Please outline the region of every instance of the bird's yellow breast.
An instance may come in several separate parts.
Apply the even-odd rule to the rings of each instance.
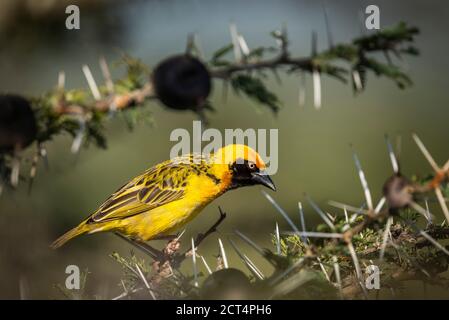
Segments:
[[[172,233],[177,229],[183,226],[191,220],[207,205],[227,190],[230,182],[230,176],[221,173],[219,181],[206,175],[191,175],[188,179],[184,197],[180,199],[153,209],[145,213],[130,217],[119,222],[122,226],[118,227],[126,234],[133,235],[145,241],[151,240],[158,236]],[[216,168],[218,171],[222,168]]]

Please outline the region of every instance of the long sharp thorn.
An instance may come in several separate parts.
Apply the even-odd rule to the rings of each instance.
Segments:
[[[292,228],[294,231],[299,232],[298,228],[297,227],[292,221],[288,215],[278,204],[269,194],[264,191],[262,191],[262,193],[267,199],[277,210],[284,218]]]
[[[221,239],[219,238],[218,240],[219,244],[221,259],[222,257],[224,267],[225,269],[229,268],[228,262],[225,250]]]
[[[448,173],[449,169],[449,160],[443,165],[442,170],[442,171]]]
[[[356,91],[362,91],[363,89],[363,84],[361,78],[360,73],[357,69],[353,69],[352,72],[352,77],[355,87]]]
[[[416,211],[422,215],[427,221],[431,221],[432,217],[433,218],[431,213],[426,211],[426,210],[417,203],[413,201],[412,200],[409,204],[409,206],[413,208]]]
[[[328,204],[334,207],[339,208],[344,210],[353,212],[357,214],[362,214],[366,215],[368,213],[367,210],[363,209],[363,205],[361,208],[359,208],[346,204],[331,200],[332,201],[328,201]]]
[[[313,238],[343,238],[343,235],[339,233],[335,233],[315,232],[307,231],[305,232],[282,232],[283,234],[290,235],[296,235]]]
[[[338,287],[341,299],[343,297],[342,292],[342,285],[341,280],[340,267],[338,263],[337,257],[335,256],[332,257],[333,262],[334,272]]]
[[[265,276],[261,271],[247,255],[243,254],[243,256],[246,260],[249,265],[254,269],[254,271],[258,273],[258,276],[260,280],[264,280],[265,278]]]
[[[57,86],[58,90],[62,91],[63,89],[64,91],[65,85],[65,73],[64,71],[60,71],[58,74],[58,81]]]
[[[207,263],[204,257],[204,256],[201,255],[200,257],[202,260],[202,261],[208,272],[208,274],[212,274],[212,270],[211,269]]]
[[[374,210],[374,211],[376,214],[380,212],[386,201],[386,198],[384,197],[382,197],[379,201]]]
[[[232,240],[233,239],[228,239],[231,245],[236,252],[237,254],[245,264],[250,271],[253,275],[261,280],[265,279],[264,278],[258,271],[249,261],[249,259],[245,258],[245,257],[237,246]]]
[[[245,235],[239,231],[238,230],[234,230],[234,233],[240,237],[243,240],[257,251],[257,252],[263,256],[265,256],[265,254],[264,250],[253,241]]]
[[[449,251],[442,245],[427,233],[425,231],[421,230],[420,229],[419,233],[435,246],[437,248],[443,252],[447,255],[449,256]]]
[[[321,108],[322,98],[321,100],[322,95],[321,86],[321,79],[320,72],[316,69],[314,69],[312,75],[313,79],[314,97],[314,106],[316,109],[320,109]]]
[[[19,155],[14,155],[13,161],[12,162],[12,166],[10,178],[11,185],[14,187],[17,187],[19,182],[20,170],[20,160],[18,156]]]
[[[75,137],[72,143],[71,148],[71,152],[75,154],[79,152],[81,146],[84,139],[85,134],[86,124],[84,118],[80,117],[78,120],[79,126]]]
[[[449,210],[441,190],[439,186],[438,185],[435,189],[435,193],[437,197],[439,203],[441,207],[447,221],[449,222]]]
[[[427,217],[427,218],[429,225],[432,225],[433,224],[432,217],[430,213],[429,207],[427,199],[426,198],[425,202]]]
[[[362,186],[364,192],[367,205],[369,210],[372,211],[373,209],[373,203],[370,190],[369,191],[368,183],[366,179],[365,175],[362,169],[360,161],[356,153],[353,153],[353,155],[355,163],[359,176]]]
[[[388,135],[386,135],[385,138],[389,155],[392,166],[394,173],[399,173],[399,165],[396,157],[392,146],[389,139]]]
[[[317,260],[323,273],[328,281],[331,282],[329,275],[327,271],[322,263],[320,258],[317,255]]]
[[[393,222],[393,217],[389,217],[386,224],[385,229],[383,233],[383,237],[381,247],[379,258],[382,263],[383,260],[385,251],[387,244],[391,226]]]
[[[236,23],[231,23],[229,29],[230,29],[232,44],[233,44],[234,56],[237,63],[240,63],[242,59],[242,55],[238,39],[238,35],[237,28],[235,24]]]
[[[335,226],[333,223],[327,216],[312,199],[307,195],[306,197],[309,203],[312,207],[319,215],[326,224],[333,230],[335,230]]]
[[[415,142],[424,156],[427,160],[435,172],[439,172],[440,170],[439,166],[438,166],[433,158],[423,143],[420,139],[416,134],[413,134],[412,136]]]
[[[302,232],[305,232],[306,230],[305,220],[303,207],[301,202],[298,202],[298,207],[300,216],[300,220],[301,228]],[[301,237],[303,243],[307,244],[307,237]]]
[[[87,81],[92,94],[95,100],[99,100],[101,99],[101,95],[97,85],[89,67],[87,65],[83,65],[82,68],[84,74]]]
[[[277,254],[280,255],[281,253],[281,241],[280,237],[279,226],[277,222],[276,221],[275,230],[276,244]]]
[[[353,245],[352,242],[348,242],[347,245],[349,251],[355,267],[357,277],[359,281],[362,281],[363,278],[358,258]]]
[[[109,67],[104,56],[101,56],[99,60],[100,67],[105,81],[107,90],[108,90],[109,94],[113,94],[114,92],[114,84],[112,80],[112,78]]]
[[[344,209],[345,220],[346,224],[349,224],[348,212],[346,206],[344,206],[343,211]]]
[[[182,230],[180,234],[179,232],[179,235],[174,239],[177,241],[179,241],[184,234],[186,230],[187,229],[183,229],[183,232]]]
[[[193,238],[191,238],[192,257],[193,269],[194,282],[194,286],[197,287],[199,286],[198,281],[197,267],[196,254],[195,242]]]
[[[148,282],[137,263],[135,265],[138,273],[144,283],[144,284],[148,290],[150,294],[151,295],[153,300],[157,300],[153,292],[150,287]]]
[[[246,57],[250,54],[250,50],[244,37],[242,36],[244,35],[239,34],[238,37],[238,41],[242,54]]]

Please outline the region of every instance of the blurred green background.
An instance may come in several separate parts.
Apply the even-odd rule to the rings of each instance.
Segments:
[[[212,102],[219,112],[210,116],[211,126],[221,130],[228,128],[279,128],[279,171],[273,178],[279,190],[273,196],[298,223],[297,205],[305,191],[330,212],[338,212],[325,204],[332,199],[356,205],[363,203],[363,196],[353,163],[349,143],[353,144],[361,160],[375,199],[379,199],[383,182],[391,172],[384,141],[384,133],[403,136],[401,162],[404,174],[427,174],[431,169],[410,139],[412,130],[419,134],[437,161],[443,163],[449,156],[448,136],[449,71],[447,31],[449,27],[449,4],[445,1],[378,1],[374,3],[380,7],[382,28],[402,20],[421,29],[416,46],[421,49],[421,56],[402,61],[415,83],[412,88],[402,91],[389,81],[369,74],[367,90],[355,98],[350,87],[328,79],[323,80],[323,108],[318,111],[313,109],[311,79],[307,79],[306,107],[298,107],[298,78],[281,74],[282,84],[269,78],[269,87],[283,100],[283,108],[277,117],[247,100],[232,95],[223,103],[220,83],[216,82]],[[87,87],[81,69],[81,64],[89,64],[97,79],[101,78],[97,57],[104,55],[111,62],[119,59],[121,50],[153,66],[164,57],[184,51],[187,33],[196,32],[207,57],[218,48],[230,42],[228,27],[233,20],[251,47],[274,44],[269,32],[287,23],[293,55],[309,55],[311,30],[318,30],[319,49],[325,48],[327,42],[322,7],[319,1],[258,0],[236,1],[187,0],[145,1],[76,1],[0,0],[0,90],[34,96],[55,86],[58,72],[66,71],[66,86],[70,88]],[[25,183],[16,191],[7,191],[0,198],[0,298],[19,298],[21,285],[23,298],[61,298],[53,284],[64,283],[66,266],[70,264],[89,269],[88,288],[90,293],[110,298],[120,293],[119,282],[122,268],[108,256],[113,250],[127,256],[130,247],[110,233],[80,237],[56,252],[47,247],[54,239],[92,212],[112,192],[129,179],[154,164],[168,158],[171,146],[169,135],[174,128],[192,129],[193,113],[172,113],[153,101],[150,106],[156,124],[152,127],[142,124],[131,133],[119,116],[107,125],[108,149],[104,151],[91,147],[74,156],[70,152],[70,138],[61,136],[47,145],[51,169],[47,172],[41,163],[32,194],[27,196]],[[209,237],[199,250],[213,267],[218,252],[217,237],[232,236],[233,229],[238,229],[265,246],[270,246],[270,235],[277,220],[283,230],[289,228],[282,218],[260,193],[260,188],[248,188],[228,193],[210,205],[187,229],[185,240],[208,227],[218,216],[217,204],[229,214],[218,234]],[[326,1],[335,42],[346,42],[361,34],[360,12],[373,1]],[[81,30],[65,30],[65,5],[76,2],[81,8]],[[413,286],[403,292],[403,297],[422,297],[422,288]],[[319,220],[306,204],[306,224],[312,226]],[[232,266],[244,268],[230,247],[226,243]],[[258,257],[245,246],[241,246],[251,258]],[[113,75],[120,76],[123,70],[116,69]],[[436,290],[431,296],[441,296]]]

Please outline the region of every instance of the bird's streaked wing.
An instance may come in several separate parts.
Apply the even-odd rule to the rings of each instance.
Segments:
[[[109,197],[89,219],[87,223],[95,223],[126,218],[143,213],[176,200],[183,198],[186,185],[185,180],[190,169],[188,165],[167,161],[150,169],[141,175],[135,178],[121,188]]]

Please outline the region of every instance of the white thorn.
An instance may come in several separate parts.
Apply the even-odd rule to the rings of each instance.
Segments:
[[[75,137],[72,143],[71,150],[71,152],[75,154],[79,152],[80,148],[84,138],[86,126],[84,119],[80,117],[78,120],[79,120],[79,129],[78,129]]]
[[[399,165],[396,157],[392,146],[389,140],[388,136],[386,136],[385,139],[386,139],[387,147],[390,159],[394,173],[398,173],[399,171]]]
[[[335,276],[337,283],[340,294],[342,297],[342,286],[341,282],[340,267],[338,263],[337,257],[335,256],[332,257],[334,270]]]
[[[449,170],[449,160],[443,165],[442,170],[447,173]]]
[[[362,281],[363,277],[362,278],[362,273],[360,267],[359,261],[353,245],[352,242],[348,242],[347,245],[349,251],[354,264],[355,269],[356,271],[357,277],[359,281]],[[363,289],[363,284],[362,287]]]
[[[148,282],[137,263],[135,265],[138,273],[145,285],[153,299],[153,300],[157,300],[153,292],[150,287]]]
[[[357,91],[361,91],[363,88],[363,86],[359,71],[355,69],[352,71],[352,75],[355,86]]]
[[[320,74],[318,70],[314,69],[313,72],[313,76],[314,96],[314,106],[316,109],[320,109],[321,107],[321,94],[322,96],[321,87],[321,79]]]
[[[243,257],[252,270],[256,273],[257,277],[261,280],[264,280],[265,278],[264,274],[261,271],[247,255],[243,254]]]
[[[344,209],[343,207],[345,218],[346,224],[349,224],[348,212],[346,206],[344,206]]]
[[[97,85],[94,79],[89,67],[87,65],[83,65],[82,68],[84,74],[87,81],[92,94],[95,100],[99,100],[101,99],[101,95]]]
[[[321,269],[325,276],[328,281],[331,282],[329,275],[327,271],[322,263],[320,258],[317,255],[317,260],[319,264]]]
[[[200,258],[201,258],[203,263],[205,266],[209,274],[212,274],[212,270],[211,269],[207,263],[204,257],[204,256],[201,255]]]
[[[244,56],[248,56],[250,54],[250,50],[247,44],[247,43],[244,38],[240,33],[238,36],[238,40],[241,51],[242,52]]]
[[[109,68],[105,58],[102,56],[99,61],[100,67],[101,68],[108,92],[111,94],[114,92],[114,86]]]
[[[64,71],[60,71],[58,74],[58,88],[59,90],[63,90],[65,87],[65,73]]]
[[[240,63],[242,59],[242,55],[238,39],[238,35],[237,28],[235,23],[231,23],[229,28],[230,30],[231,36],[234,52],[234,56],[237,63]]]
[[[276,245],[277,250],[277,254],[280,255],[281,253],[281,242],[280,237],[279,226],[277,222],[276,221],[275,229]]]
[[[435,172],[439,172],[440,170],[439,166],[438,166],[429,152],[426,148],[422,141],[420,139],[416,134],[413,134],[412,136],[415,141],[415,142],[427,160]]]
[[[429,224],[430,224],[434,223],[432,221],[432,217],[430,213],[429,207],[427,199],[426,198],[425,203],[427,216],[427,220]]]
[[[20,160],[17,155],[15,155],[12,161],[12,166],[10,179],[11,185],[16,188],[19,182],[20,170]]]
[[[187,229],[183,229],[183,231],[177,236],[175,240],[178,241],[179,241],[184,234],[186,230]]]
[[[307,199],[310,204],[312,207],[319,215],[326,224],[333,230],[335,230],[335,226],[333,223],[326,215],[318,206],[308,195],[307,198]]]
[[[301,202],[298,202],[298,206],[300,217],[301,230],[304,232],[306,231],[305,218],[303,207]],[[307,243],[307,239],[306,237],[302,237],[301,239],[305,244]]]
[[[191,238],[192,256],[193,267],[194,279],[194,286],[197,287],[199,286],[198,281],[197,267],[196,256],[196,250],[194,240],[195,239]]]
[[[374,211],[376,214],[380,212],[380,211],[384,205],[386,201],[386,198],[384,197],[382,197],[379,201],[374,210]]]
[[[447,255],[449,256],[449,251],[442,245],[438,242],[432,237],[429,234],[422,230],[419,230],[420,234],[424,237],[430,242],[437,248],[443,252]]]
[[[435,192],[439,203],[445,216],[447,221],[449,222],[449,211],[443,195],[441,190],[439,186],[438,185],[435,189]]]
[[[389,217],[386,224],[385,229],[383,233],[383,237],[381,247],[380,253],[379,257],[380,261],[383,261],[385,251],[387,244],[388,238],[388,234],[389,236],[391,226],[393,222],[393,217]]]
[[[359,208],[346,204],[331,200],[327,202],[329,203],[328,204],[334,207],[339,208],[344,210],[353,212],[357,215],[361,214],[365,215],[368,214],[368,211],[364,209],[364,206],[363,206]],[[350,221],[351,223],[351,219],[350,217]]]
[[[317,232],[313,232],[307,231],[305,232],[283,232],[283,234],[292,235],[296,234],[300,236],[315,238],[336,238],[338,239],[343,237],[343,235],[339,233],[333,233]]]
[[[225,250],[221,239],[219,237],[218,242],[219,242],[220,254],[223,261],[224,267],[225,268],[227,269],[229,267],[227,258]]]
[[[361,166],[360,161],[357,155],[354,153],[353,155],[355,163],[359,176],[362,186],[364,192],[367,205],[369,210],[372,211],[373,209],[373,203],[370,190],[369,189],[367,180]]]
[[[413,208],[416,211],[422,215],[427,221],[432,221],[429,219],[432,219],[432,214],[422,207],[417,203],[413,201],[412,200],[409,204],[409,206]]]
[[[289,217],[288,215],[277,203],[269,194],[262,190],[263,195],[267,198],[270,203],[277,209],[292,228],[294,231],[299,232],[298,228],[296,226]]]

